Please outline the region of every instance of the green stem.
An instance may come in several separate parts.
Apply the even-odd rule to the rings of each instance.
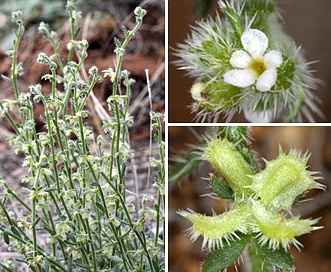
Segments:
[[[19,23],[18,25],[18,29],[16,41],[14,44],[13,54],[12,73],[12,79],[15,95],[17,101],[19,97],[19,92],[18,88],[17,79],[18,74],[17,73],[17,60],[18,50],[21,39],[24,32],[24,28],[22,23]]]
[[[12,118],[8,113],[8,112],[3,105],[3,104],[0,100],[0,108],[2,112],[2,114],[4,114],[6,118],[9,122],[17,135],[20,135],[20,131],[18,127]],[[24,137],[23,134],[22,136]],[[25,138],[24,139],[25,141]]]
[[[132,31],[129,31],[123,43],[119,49],[119,52],[121,52],[121,53],[117,53],[117,58],[118,58],[116,67],[113,85],[113,96],[115,96],[117,91],[117,85],[119,82],[119,74],[121,70],[121,66],[124,53],[123,53],[128,43],[132,38],[135,34],[136,31],[138,30],[142,23],[142,20],[138,21],[137,22],[137,23]]]
[[[74,32],[75,34],[75,18],[73,18],[73,8],[70,7],[69,10],[70,27],[71,33],[71,39],[74,40],[76,39]],[[70,62],[73,56],[73,52],[74,48],[72,46],[69,51],[67,62]]]
[[[38,221],[36,220],[38,219],[36,213],[36,198],[35,196],[32,200],[31,208],[32,218],[32,224],[33,242],[33,246],[34,250],[33,255],[35,258],[37,255],[37,231],[36,226]],[[37,173],[34,180],[33,189],[37,190],[38,189],[39,179],[41,174],[42,168],[40,167],[38,167]],[[43,156],[45,152],[45,147],[42,151],[39,162],[38,161],[39,166],[42,162]]]
[[[112,188],[119,198],[120,201],[123,209],[128,221],[128,223],[131,229],[133,230],[142,246],[146,254],[151,270],[151,271],[155,271],[154,270],[150,256],[148,249],[147,251],[146,243],[142,238],[138,232],[133,224],[129,213],[126,207],[126,204],[123,198],[123,196],[113,185],[110,181],[108,177],[103,173],[100,173]]]
[[[78,109],[78,112],[81,111],[84,107],[88,98],[94,87],[97,81],[97,76],[95,75],[93,75],[92,81],[88,89],[88,91],[83,100],[81,104]]]

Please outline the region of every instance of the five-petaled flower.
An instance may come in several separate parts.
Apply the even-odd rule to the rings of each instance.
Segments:
[[[256,82],[256,89],[262,92],[268,91],[275,85],[277,78],[277,68],[282,64],[282,55],[280,51],[276,50],[272,50],[264,54],[268,47],[269,40],[265,34],[259,30],[255,29],[249,29],[242,34],[241,40],[244,50],[239,50],[234,52],[230,60],[230,63],[235,69],[229,71],[224,74],[224,80],[225,82],[238,87],[245,88],[250,86]]]

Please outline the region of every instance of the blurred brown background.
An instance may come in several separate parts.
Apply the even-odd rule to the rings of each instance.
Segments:
[[[324,113],[325,119],[315,116],[315,122],[331,122],[331,110],[329,103],[331,96],[330,88],[331,84],[331,26],[331,1],[327,0],[277,0],[279,6],[283,11],[284,27],[286,32],[293,37],[297,45],[301,45],[305,53],[306,60],[310,61],[319,60],[319,62],[312,65],[311,68],[316,71],[315,76],[321,79],[325,82],[316,93],[323,103],[320,109]],[[188,106],[192,101],[189,91],[194,80],[185,76],[185,72],[177,70],[175,66],[170,63],[176,58],[172,55],[173,51],[172,48],[176,48],[176,43],[182,43],[190,32],[190,25],[194,25],[194,21],[198,19],[194,11],[194,7],[197,0],[184,0],[178,1],[170,0],[169,3],[169,106],[169,122],[192,122],[194,115],[190,113]],[[242,115],[238,115],[231,121],[235,122],[246,122]],[[215,0],[211,13],[215,12],[215,9],[219,10]],[[224,120],[219,121],[224,123]]]
[[[315,198],[311,201],[304,202],[294,207],[293,214],[300,213],[303,218],[322,218],[319,223],[325,228],[302,236],[297,239],[304,245],[300,253],[295,247],[291,249],[297,272],[331,272],[331,143],[331,127],[295,127],[291,126],[277,127],[265,127],[257,126],[251,128],[252,142],[252,147],[258,158],[265,158],[271,160],[277,158],[279,145],[287,152],[292,146],[305,152],[307,150],[312,153],[308,163],[310,171],[318,171],[323,178],[322,183],[328,186],[327,191],[313,190],[308,193],[306,198]],[[198,168],[185,178],[169,188],[169,220],[169,272],[198,272],[200,262],[204,259],[207,252],[201,252],[201,239],[194,243],[185,237],[184,230],[191,226],[190,222],[176,214],[176,210],[189,208],[199,213],[211,215],[212,207],[217,214],[223,211],[224,205],[222,201],[212,199],[203,195],[211,192],[205,179],[212,168],[208,163],[204,162],[199,164]],[[197,135],[203,135],[205,128],[201,127],[169,127],[169,159],[185,154],[185,150],[189,149],[189,144],[194,144],[198,142]],[[250,271],[241,266],[239,271]],[[232,268],[227,271],[236,271]],[[260,161],[262,166],[264,162]]]

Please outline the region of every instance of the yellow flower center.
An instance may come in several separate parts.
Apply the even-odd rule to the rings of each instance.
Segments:
[[[256,73],[258,77],[265,71],[267,70],[267,68],[262,58],[258,58],[260,59],[256,59],[252,61],[251,65],[251,69]]]

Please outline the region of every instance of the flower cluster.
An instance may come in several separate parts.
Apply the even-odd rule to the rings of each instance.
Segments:
[[[247,120],[251,122],[267,122],[280,121],[291,122],[303,120],[301,111],[309,121],[313,121],[313,113],[319,111],[316,105],[316,99],[310,90],[316,89],[318,81],[312,75],[299,49],[294,44],[293,40],[284,33],[279,20],[280,16],[276,6],[272,0],[266,1],[238,0],[240,1],[219,1],[222,12],[227,16],[223,19],[217,15],[215,19],[210,18],[205,21],[198,22],[191,35],[184,44],[180,44],[176,54],[180,59],[175,63],[182,69],[188,70],[188,74],[196,78],[196,82],[190,90],[194,101],[192,108],[197,114],[196,119],[200,121],[211,120],[218,120],[221,113],[226,117],[228,122],[237,113],[243,112]]]
[[[297,216],[292,218],[290,212],[292,206],[302,194],[311,189],[324,189],[324,185],[316,182],[315,172],[311,172],[306,169],[307,161],[309,156],[293,149],[286,155],[280,148],[280,155],[274,160],[266,162],[266,168],[257,174],[252,170],[251,166],[238,151],[234,144],[225,139],[213,138],[207,140],[207,145],[203,149],[203,157],[212,164],[217,171],[223,176],[232,193],[233,204],[229,210],[219,215],[208,216],[195,213],[191,210],[187,211],[182,210],[177,213],[190,220],[194,225],[187,231],[194,242],[201,234],[203,238],[203,247],[211,250],[222,247],[232,241],[238,239],[238,233],[254,237],[261,246],[267,246],[270,250],[288,249],[290,245],[301,246],[295,237],[322,228],[315,225],[319,219],[301,219]]]
[[[13,12],[13,21],[19,24],[13,50],[6,52],[13,60],[11,77],[7,79],[12,81],[16,100],[0,100],[0,113],[6,117],[15,133],[9,142],[14,146],[15,151],[25,155],[23,163],[26,173],[22,180],[27,186],[23,192],[17,192],[5,181],[0,178],[0,241],[11,251],[15,251],[21,255],[19,262],[26,263],[31,271],[70,271],[74,270],[103,271],[164,271],[164,243],[160,233],[165,223],[164,211],[165,203],[164,194],[165,174],[164,143],[162,139],[162,129],[161,114],[151,112],[151,137],[153,132],[158,148],[158,155],[151,162],[152,167],[156,167],[157,176],[154,180],[156,196],[152,198],[140,194],[136,177],[129,183],[127,172],[133,162],[134,151],[129,144],[129,128],[134,121],[129,112],[131,93],[131,86],[134,82],[128,71],[121,71],[121,65],[126,46],[141,26],[146,10],[139,7],[135,9],[136,24],[131,31],[123,27],[124,41],[115,38],[117,56],[115,69],[110,68],[104,71],[104,76],[109,77],[113,85],[113,93],[108,100],[109,111],[98,112],[96,116],[102,119],[95,123],[102,133],[95,131],[90,127],[88,99],[92,96],[95,85],[103,81],[96,66],[92,66],[87,73],[81,74],[87,57],[88,41],[77,39],[80,28],[76,24],[80,14],[75,7],[76,0],[68,0],[67,5],[70,21],[71,38],[67,45],[68,54],[60,54],[61,40],[55,40],[56,34],[44,23],[40,24],[39,30],[49,41],[53,48],[54,54],[39,53],[37,61],[48,66],[50,72],[41,77],[50,85],[38,84],[30,87],[29,93],[19,92],[17,77],[23,73],[22,66],[17,63],[17,55],[23,28],[22,12]],[[40,132],[35,125],[36,113],[35,108],[37,104],[44,110],[40,118],[45,125]],[[20,270],[20,266],[11,267],[0,260],[0,267],[7,271]],[[12,107],[18,114],[12,118]],[[130,191],[128,185],[135,189],[134,193]],[[93,100],[97,106],[101,103]]]

